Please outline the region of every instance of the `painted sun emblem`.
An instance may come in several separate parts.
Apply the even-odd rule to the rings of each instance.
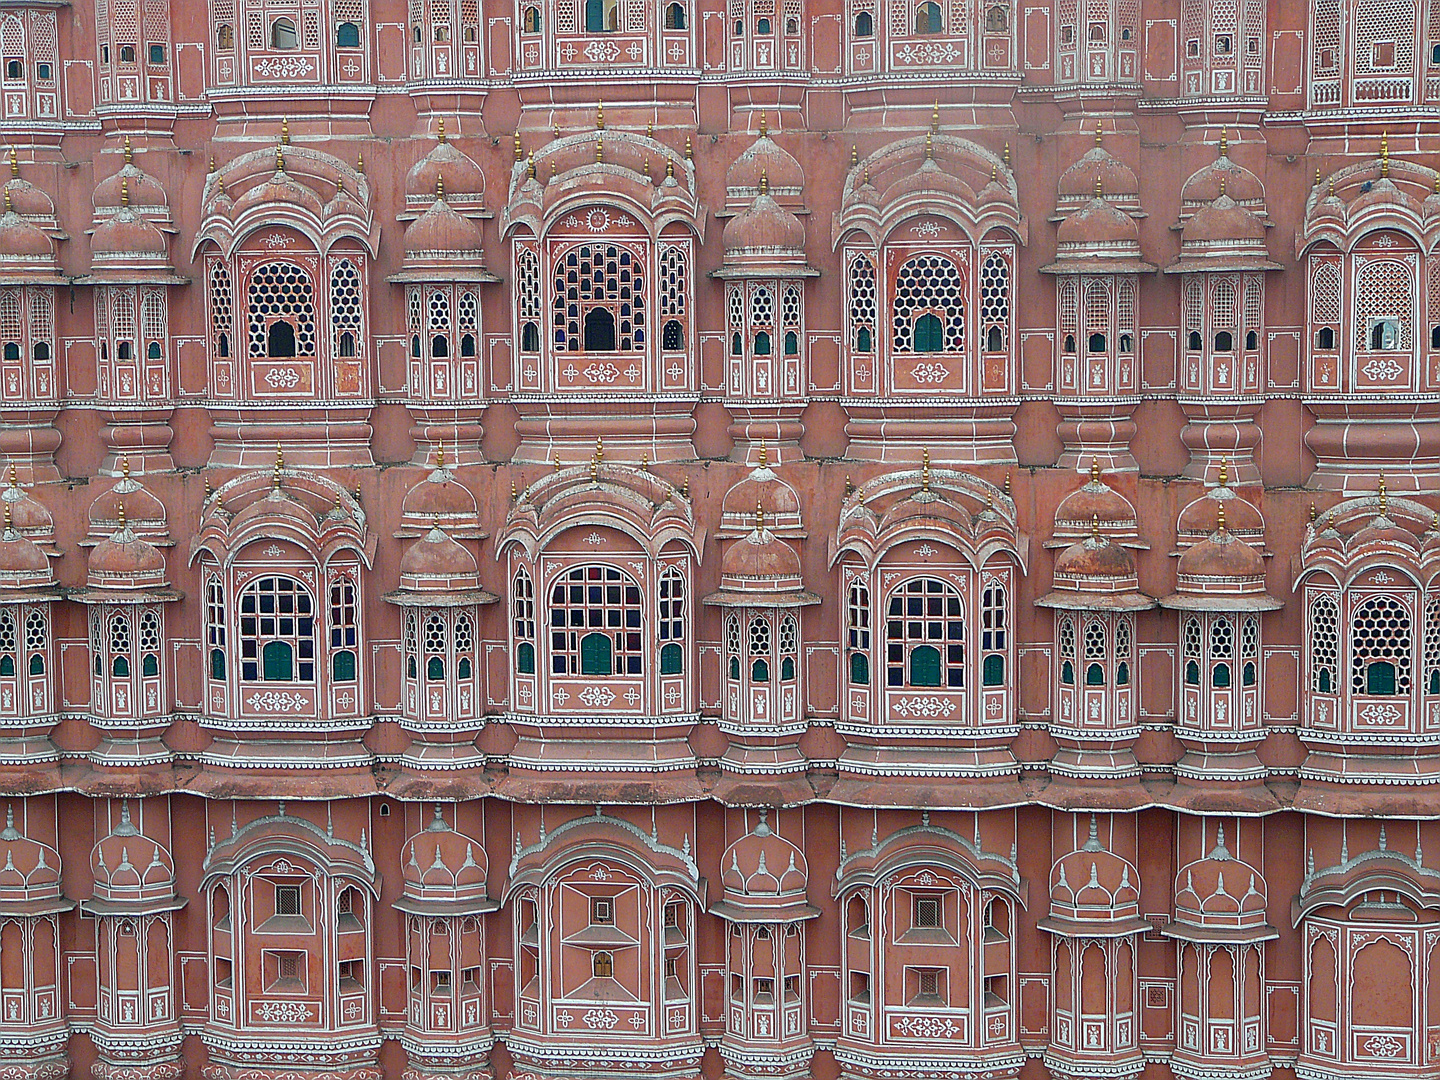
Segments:
[[[586,216],[585,222],[586,226],[591,232],[598,233],[605,231],[610,222],[609,214],[604,208],[595,208],[590,210]]]

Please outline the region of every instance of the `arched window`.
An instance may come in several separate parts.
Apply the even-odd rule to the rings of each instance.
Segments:
[[[521,566],[515,577],[512,590],[513,631],[516,643],[516,671],[521,674],[535,674],[535,615],[533,582],[527,570]]]
[[[1129,616],[1120,616],[1115,627],[1116,686],[1128,686],[1130,682],[1130,661],[1132,652],[1133,638],[1132,624]]]
[[[332,661],[332,677],[336,682],[353,681],[357,678],[358,616],[355,583],[348,579],[341,579],[331,585],[329,630]]]
[[[1328,594],[1320,594],[1312,602],[1309,610],[1308,641],[1310,652],[1312,690],[1319,693],[1332,694],[1337,690],[1338,648],[1338,605],[1334,597]]]
[[[434,682],[444,681],[448,651],[448,629],[440,613],[433,611],[426,616],[423,632],[423,642],[426,658],[425,668],[427,681]]]
[[[982,662],[982,686],[1003,686],[1005,681],[1006,652],[1008,645],[1006,597],[1004,588],[998,584],[990,584],[983,590],[981,605],[981,648],[984,658]]]
[[[119,50],[118,58],[120,63],[129,65],[133,65],[136,61],[136,51],[134,45],[122,45]]]
[[[593,565],[575,568],[562,575],[552,588],[550,611],[551,639],[551,671],[557,675],[638,675],[643,673],[643,605],[641,589],[630,576],[611,566]]]
[[[297,681],[311,683],[315,682],[315,624],[313,597],[302,583],[289,577],[267,575],[249,584],[241,594],[239,629],[241,652],[241,679],[246,682],[269,681]]]
[[[784,352],[786,356],[797,356],[799,353],[799,340],[797,332],[792,330],[785,333],[784,342]]]
[[[1220,331],[1215,335],[1214,342],[1214,349],[1218,352],[1225,352],[1232,351],[1234,346],[1233,340],[1233,336],[1230,331]]]
[[[142,677],[154,677],[159,675],[159,657],[162,637],[159,611],[154,608],[146,608],[140,613],[138,640],[141,661]]]
[[[643,351],[646,338],[646,307],[640,283],[640,261],[630,249],[619,245],[582,244],[570,249],[556,264],[553,308],[555,345],[557,349],[576,351]]]
[[[964,686],[965,640],[962,602],[958,592],[949,583],[933,578],[913,578],[897,587],[889,597],[886,618],[886,685],[893,687],[920,685],[957,689]],[[914,683],[916,676],[929,681]]]
[[[1425,611],[1424,668],[1426,693],[1433,695],[1440,695],[1440,596],[1432,596],[1427,601]]]
[[[873,36],[874,31],[872,15],[868,12],[861,12],[856,15],[854,25],[854,30],[855,36],[865,38]]]
[[[1062,685],[1073,686],[1075,681],[1076,636],[1073,618],[1068,614],[1061,617],[1057,633],[1060,662],[1060,677]]]
[[[739,619],[734,613],[727,616],[725,627],[725,639],[728,662],[727,666],[728,676],[731,681],[738,681],[741,676],[741,633]]]
[[[232,25],[228,24],[221,24],[217,29],[217,48],[223,51],[231,51],[234,47],[234,30]]]
[[[869,588],[857,579],[850,587],[847,606],[847,650],[850,681],[856,685],[868,685],[870,680],[871,618]]]
[[[1107,343],[1106,335],[1102,333],[1093,333],[1088,337],[1087,348],[1088,352],[1093,353],[1101,353],[1105,352]]]
[[[1182,643],[1182,651],[1184,662],[1184,683],[1190,686],[1200,686],[1200,665],[1203,649],[1203,638],[1199,619],[1192,616],[1186,620]]]
[[[0,609],[0,677],[10,678],[15,676],[17,669],[17,646],[18,642],[17,627],[13,608],[7,606]]]
[[[272,49],[281,50],[293,50],[299,48],[299,40],[295,22],[287,17],[279,17],[271,24],[270,43]]]
[[[685,589],[683,575],[673,567],[665,570],[660,576],[658,594],[658,638],[661,643],[660,654],[660,674],[665,675],[681,674],[684,667],[684,652],[682,643],[685,639]]]
[[[747,654],[750,662],[752,683],[758,684],[767,683],[770,677],[770,670],[772,635],[769,621],[762,616],[756,615],[751,620],[748,631],[748,647]]]
[[[666,321],[662,330],[662,348],[666,350],[677,351],[684,348],[684,331],[680,322],[674,319]]]
[[[917,35],[940,34],[943,30],[941,10],[939,4],[931,0],[927,0],[917,6],[915,10],[914,29]]]
[[[1323,327],[1318,330],[1316,336],[1316,347],[1320,349],[1331,350],[1335,348],[1335,332],[1333,328],[1327,327]]]
[[[757,356],[769,356],[771,353],[771,338],[769,332],[761,331],[755,335],[754,346],[754,354]]]
[[[943,328],[939,317],[932,313],[925,313],[916,320],[914,331],[914,351],[918,353],[929,353],[943,351]]]
[[[1202,335],[1198,330],[1193,330],[1189,332],[1187,339],[1187,348],[1195,352],[1201,350],[1203,346]]]
[[[1355,610],[1350,623],[1352,666],[1352,689],[1356,695],[1409,695],[1412,647],[1412,629],[1409,613],[1399,599],[1385,595],[1367,597]]]
[[[1234,625],[1228,617],[1219,617],[1213,622],[1210,629],[1211,685],[1216,688],[1229,688],[1232,683],[1232,665],[1234,654]]]
[[[165,45],[158,43],[153,43],[148,46],[147,54],[148,56],[148,62],[153,65],[163,65],[165,62]]]
[[[911,258],[901,265],[896,275],[892,308],[894,349],[898,352],[956,351],[963,348],[965,320],[964,282],[960,269],[950,258],[936,254],[922,254]],[[852,280],[852,304],[856,288]]]
[[[226,633],[224,587],[219,577],[211,576],[206,585],[206,642],[209,653],[210,678],[222,681],[226,676]]]
[[[1097,620],[1092,620],[1085,625],[1083,636],[1083,646],[1085,666],[1085,686],[1102,686],[1107,683],[1104,665],[1108,655],[1105,625]]]
[[[871,332],[868,327],[860,327],[856,336],[856,349],[860,352],[867,352],[872,351],[873,347]]]
[[[796,660],[798,649],[798,621],[793,615],[787,614],[781,620],[778,642],[778,649],[781,659],[780,679],[785,682],[795,681],[796,675]]]
[[[998,33],[1008,30],[1008,12],[1006,8],[999,5],[989,7],[986,16],[986,31]]]
[[[525,9],[524,16],[524,32],[530,34],[538,34],[541,30],[541,14],[539,6],[532,6]]]
[[[50,638],[48,620],[45,610],[37,607],[30,610],[26,617],[25,626],[25,645],[28,656],[28,671],[31,676],[44,675],[46,666],[45,653]]]
[[[247,287],[249,355],[275,357],[314,356],[316,352],[315,308],[312,281],[307,271],[292,263],[278,262],[257,267],[252,273]]]
[[[131,672],[130,655],[132,640],[130,619],[127,613],[122,611],[112,614],[108,628],[109,648],[111,659],[111,677],[128,678]]]
[[[667,5],[665,9],[665,30],[684,30],[686,26],[686,11],[683,4],[676,2]]]

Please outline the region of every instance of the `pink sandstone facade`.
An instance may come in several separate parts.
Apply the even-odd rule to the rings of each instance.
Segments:
[[[0,1080],[639,1080],[1070,1080],[1440,1078],[1440,0],[0,0]]]

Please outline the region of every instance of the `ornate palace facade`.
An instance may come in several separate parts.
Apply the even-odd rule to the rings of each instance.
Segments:
[[[1440,1078],[1440,0],[0,0],[0,1075],[9,1080],[621,1080],[851,1080]]]

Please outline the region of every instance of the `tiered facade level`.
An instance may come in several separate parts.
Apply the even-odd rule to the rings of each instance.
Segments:
[[[0,0],[0,1076],[7,1080],[721,1080],[1440,1079],[1440,0]]]

